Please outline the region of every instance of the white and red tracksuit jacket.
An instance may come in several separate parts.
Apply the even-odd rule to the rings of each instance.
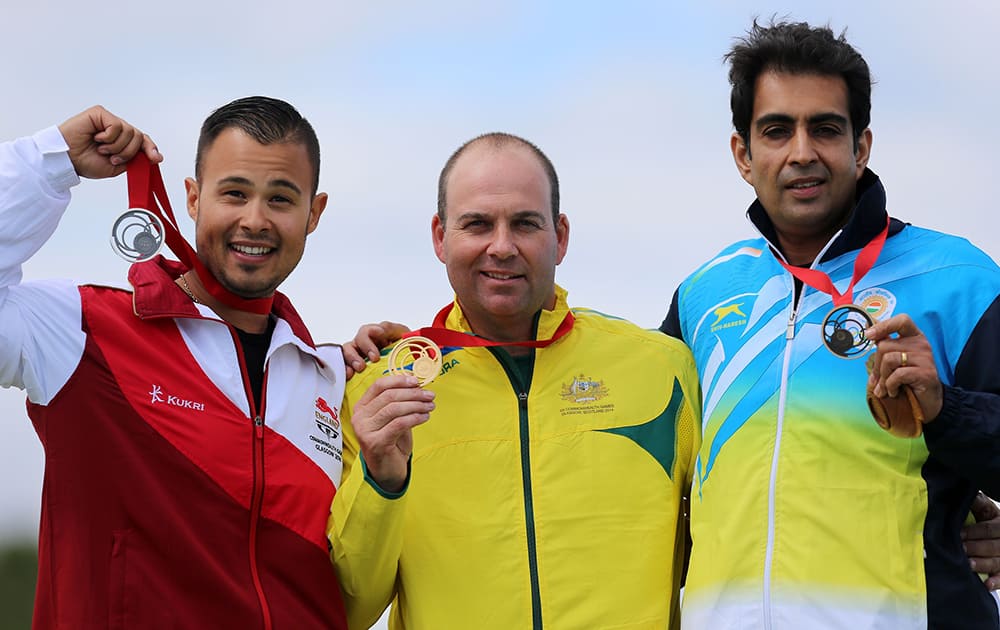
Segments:
[[[162,258],[133,266],[128,276],[134,291],[61,282],[20,283],[21,265],[49,238],[69,200],[69,187],[78,181],[56,128],[0,146],[0,385],[25,389],[29,412],[46,454],[39,548],[39,575],[33,624],[35,628],[257,628],[298,629],[346,627],[339,588],[329,558],[325,527],[341,472],[340,408],[345,372],[338,346],[316,346],[286,297],[276,294],[273,315],[277,320],[267,357],[261,407],[255,409],[236,332],[206,307],[193,304],[173,281],[182,269]]]

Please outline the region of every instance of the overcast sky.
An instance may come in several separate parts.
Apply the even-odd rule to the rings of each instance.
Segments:
[[[729,149],[728,83],[721,56],[754,16],[786,15],[847,30],[849,40],[866,56],[874,75],[872,168],[883,178],[894,217],[968,237],[996,259],[1000,254],[1000,233],[993,182],[1000,138],[995,42],[1000,30],[1000,3],[979,1],[794,3],[700,2],[677,7],[667,2],[448,2],[384,3],[283,1],[260,6],[237,2],[92,3],[37,1],[5,5],[0,55],[5,61],[0,140],[29,134],[99,102],[152,134],[166,158],[162,168],[175,209],[183,213],[183,178],[192,174],[197,130],[209,111],[239,96],[264,94],[289,100],[314,124],[322,145],[321,187],[331,201],[299,267],[283,286],[319,340],[343,341],[363,322],[391,319],[422,326],[452,297],[443,268],[432,253],[429,228],[438,171],[449,154],[466,139],[485,131],[504,130],[532,139],[550,156],[560,174],[564,210],[572,224],[569,253],[556,274],[574,305],[594,307],[652,328],[660,323],[674,288],[697,264],[731,241],[753,234],[743,214],[754,195],[736,172]],[[56,235],[25,267],[25,278],[68,277],[121,284],[127,267],[107,245],[111,223],[126,206],[125,179],[81,184]],[[21,391],[0,389],[0,537],[36,535],[44,456],[26,416]],[[193,226],[184,213],[179,219],[190,240]]]

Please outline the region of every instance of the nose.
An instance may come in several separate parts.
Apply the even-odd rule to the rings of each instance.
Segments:
[[[518,250],[513,238],[513,234],[507,225],[501,225],[494,230],[487,251],[488,255],[501,260],[510,258],[518,254]]]
[[[811,137],[807,130],[803,129],[798,129],[792,137],[790,141],[790,148],[789,161],[794,164],[811,164],[817,160],[817,154]]]
[[[253,199],[244,205],[240,218],[240,226],[243,230],[254,233],[266,232],[270,226],[269,210],[264,200]]]

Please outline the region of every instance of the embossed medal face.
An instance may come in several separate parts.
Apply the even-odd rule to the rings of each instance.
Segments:
[[[164,241],[164,228],[159,218],[147,210],[139,208],[132,208],[123,213],[114,223],[111,236],[111,245],[116,254],[129,262],[142,262],[153,258],[160,250]]]
[[[442,352],[435,342],[425,337],[415,336],[400,340],[391,351],[388,357],[388,367],[390,374],[405,374],[409,372],[416,377],[421,386],[428,384],[439,374],[442,368]]]
[[[852,359],[862,357],[872,345],[871,341],[864,336],[864,330],[873,325],[874,321],[863,309],[854,305],[846,305],[835,308],[828,314],[823,323],[822,330],[824,344],[834,354],[845,359]]]

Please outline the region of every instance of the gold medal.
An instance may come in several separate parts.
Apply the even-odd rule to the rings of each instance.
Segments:
[[[410,373],[417,378],[419,384],[423,386],[428,384],[435,379],[442,369],[442,352],[435,342],[425,337],[414,336],[400,340],[391,351],[388,357],[388,372],[393,375]]]
[[[874,322],[870,316],[861,308],[852,304],[834,308],[826,317],[823,322],[822,329],[823,342],[830,352],[842,358],[852,359],[862,357],[872,345],[871,341],[865,337],[864,330],[872,326]]]

